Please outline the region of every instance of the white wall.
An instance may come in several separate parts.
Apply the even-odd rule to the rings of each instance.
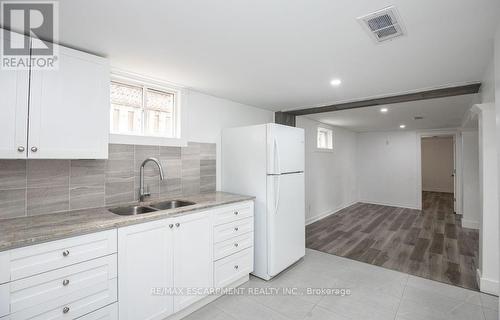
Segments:
[[[498,175],[499,173],[498,180],[498,184],[500,185],[500,23],[497,29],[495,41],[494,67],[495,69],[495,97],[498,97],[498,99],[495,99],[496,107],[496,117],[497,139],[497,147]],[[500,187],[499,187],[498,198],[500,202]],[[498,222],[500,223],[500,218]],[[500,300],[499,305],[500,307]],[[499,206],[500,209],[500,203]],[[499,228],[500,230],[500,224]],[[500,243],[499,246],[500,249]]]
[[[356,133],[341,128],[324,125],[316,121],[303,117],[297,117],[297,127],[305,129],[306,145],[305,181],[306,185],[306,223],[310,223],[337,211],[356,202],[357,198],[356,175]],[[316,151],[316,130],[319,125],[333,129],[333,152]]]
[[[481,218],[479,192],[479,137],[477,131],[465,131],[461,133],[462,153],[463,160],[462,164],[463,202],[463,211],[462,226],[469,228],[479,229],[480,219]]]
[[[421,146],[422,190],[425,191],[439,192],[454,193],[454,180],[452,175],[454,168],[454,142],[453,137],[430,137],[422,139]]]
[[[420,191],[416,191],[419,184],[419,170],[417,170],[417,156],[420,156],[418,149],[416,132],[400,131],[402,132],[378,132],[362,133],[358,134],[357,158],[359,199],[362,202],[366,202],[387,205],[414,208],[420,208],[419,197]]]
[[[189,91],[187,95],[185,103],[186,107],[186,134],[185,138],[189,141],[202,142],[217,143],[217,190],[220,190],[221,174],[220,160],[221,150],[220,142],[221,140],[221,130],[224,128],[251,125],[273,122],[273,112],[245,105],[194,91]]]
[[[479,192],[481,213],[480,230],[480,287],[481,291],[494,294],[498,294],[499,265],[499,234],[498,230],[499,222],[498,176],[497,148],[496,133],[495,108],[494,104],[486,104],[476,105],[474,108],[478,114],[479,126],[479,184],[480,188]]]

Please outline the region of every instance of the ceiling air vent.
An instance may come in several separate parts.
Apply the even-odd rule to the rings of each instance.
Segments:
[[[357,18],[363,27],[376,42],[381,42],[395,38],[401,36],[405,34],[405,30],[397,9],[393,6],[388,7],[370,14]]]

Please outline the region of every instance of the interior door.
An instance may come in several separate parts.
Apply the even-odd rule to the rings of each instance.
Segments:
[[[108,154],[109,120],[110,109],[109,90],[110,74],[107,60],[99,57],[64,47],[58,46],[58,68],[54,70],[33,70],[31,74],[30,95],[30,112],[28,157],[35,158],[94,159],[107,158]]]
[[[15,70],[0,70],[0,108],[1,112],[0,121],[0,158],[5,159],[22,159],[27,157],[27,139],[28,107],[29,85],[29,70],[24,70],[19,68]],[[4,42],[4,37],[18,48],[24,45],[25,37],[14,33],[6,33],[0,29],[0,41]],[[29,47],[27,51],[29,54]]]
[[[268,124],[267,131],[267,145],[268,153],[267,174],[277,174],[295,172],[300,172],[304,171],[304,129],[274,124]]]
[[[268,273],[272,276],[276,275],[305,255],[305,204],[304,173],[294,173],[296,174],[273,175],[268,175],[267,179],[268,199],[268,207],[267,211],[268,225],[267,236],[268,234]]]
[[[177,290],[174,299],[174,311],[177,312],[183,309],[204,297],[199,294],[188,294],[188,290],[205,289],[213,287],[213,246],[211,222],[210,223],[211,215],[204,213],[200,215],[190,215],[180,219],[176,220],[174,231],[174,286]]]

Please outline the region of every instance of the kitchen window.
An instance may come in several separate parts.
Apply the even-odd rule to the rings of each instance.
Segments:
[[[111,81],[110,90],[111,105],[110,124],[110,130],[112,134],[152,137],[173,138],[180,138],[179,103],[179,92],[175,90],[132,80],[129,81],[122,79]]]
[[[317,130],[317,149],[322,150],[328,151],[329,150],[333,150],[333,131],[330,129],[322,127],[318,127]]]

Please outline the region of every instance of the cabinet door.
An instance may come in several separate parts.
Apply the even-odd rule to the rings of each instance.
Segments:
[[[168,220],[160,220],[131,226],[118,229],[118,281],[119,303],[119,319],[124,320],[128,319],[133,320],[162,319],[173,313],[173,297],[164,291],[173,288],[173,264],[172,260],[173,254],[173,231],[168,225]]]
[[[27,133],[28,111],[29,74],[29,70],[16,69],[16,70],[2,70],[0,72],[0,113],[0,159],[19,159],[26,158],[27,154]],[[4,33],[4,30],[0,29],[0,41],[4,41],[5,36],[18,47],[23,47],[25,37],[14,33]]]
[[[35,158],[95,159],[108,157],[109,118],[110,101],[109,96],[109,66],[107,60],[99,57],[67,48],[58,46],[59,53],[58,60],[58,68],[54,70],[32,70],[30,89],[30,113],[28,145],[28,158]]]
[[[211,215],[206,213],[189,215],[177,220],[179,225],[175,227],[174,234],[174,285],[178,292],[182,292],[174,297],[174,310],[176,313],[204,297],[199,294],[192,295],[186,294],[188,290],[201,290],[213,287],[213,245]]]

